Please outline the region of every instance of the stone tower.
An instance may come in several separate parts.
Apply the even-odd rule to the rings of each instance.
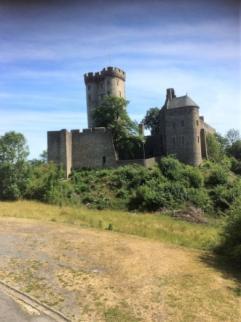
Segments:
[[[104,96],[114,96],[121,97],[125,98],[125,79],[126,77],[125,72],[118,68],[112,67],[108,67],[101,70],[101,72],[91,73],[84,74],[84,78],[86,86],[87,116],[88,114],[88,128],[92,128],[96,126],[93,119],[93,113],[95,109],[100,103]]]
[[[203,138],[201,134],[201,130],[204,126],[203,122],[199,115],[199,107],[188,95],[176,97],[174,89],[171,88],[167,90],[166,101],[164,106],[161,111],[161,121],[160,128],[164,137],[165,152],[167,155],[171,154],[176,156],[182,162],[194,165],[199,165],[202,161],[202,156],[204,153],[202,150],[202,146],[206,143],[201,141]]]

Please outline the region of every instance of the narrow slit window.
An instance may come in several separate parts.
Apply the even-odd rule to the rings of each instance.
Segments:
[[[106,162],[106,156],[103,156],[102,159],[102,166],[105,166]]]

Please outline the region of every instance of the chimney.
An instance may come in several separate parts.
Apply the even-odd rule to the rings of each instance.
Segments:
[[[173,88],[168,88],[166,94],[166,96],[167,100],[171,100],[176,97],[175,92]]]
[[[139,135],[145,136],[144,135],[144,125],[145,124],[142,123],[138,124],[139,130]]]

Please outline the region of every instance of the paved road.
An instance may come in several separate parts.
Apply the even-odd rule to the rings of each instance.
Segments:
[[[29,313],[21,307],[21,305],[14,301],[14,299],[7,294],[1,290],[0,291],[0,322],[53,322],[54,320],[41,313],[39,313],[39,315],[34,314],[34,315]]]

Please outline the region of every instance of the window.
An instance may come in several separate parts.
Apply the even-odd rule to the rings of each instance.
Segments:
[[[176,128],[176,125],[174,121],[172,124],[173,129],[174,128]]]
[[[199,126],[199,122],[200,121],[196,120],[196,125]]]
[[[181,139],[182,145],[184,145],[184,136],[182,136]]]
[[[197,138],[198,140],[198,144],[200,141],[199,136]]]
[[[110,80],[107,80],[107,85],[110,86]]]
[[[119,80],[117,80],[117,87],[119,84]]]
[[[102,159],[102,166],[105,166],[106,162],[106,156],[103,156]]]
[[[184,127],[184,120],[181,120],[181,126]]]
[[[121,98],[121,91],[119,91],[119,95]]]
[[[110,91],[107,91],[107,95],[110,96]]]
[[[91,85],[88,85],[88,91],[92,90],[91,89]]]
[[[91,102],[91,95],[89,93],[88,97],[88,101]]]
[[[174,147],[176,143],[176,137],[172,137],[172,140]]]

